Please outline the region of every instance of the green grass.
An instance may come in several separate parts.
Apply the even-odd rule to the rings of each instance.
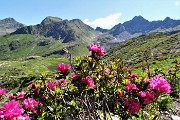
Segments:
[[[39,58],[27,60],[17,61],[10,60],[8,61],[0,61],[0,79],[1,85],[9,90],[14,89],[20,86],[22,82],[24,82],[23,85],[25,85],[34,80],[40,78],[41,73],[45,72],[46,73],[52,73],[57,71],[56,69],[58,64],[61,63],[63,63],[68,64],[69,62],[67,58],[47,58],[39,57]]]
[[[55,71],[56,69],[57,64],[62,62],[67,63],[68,63],[68,60],[65,58],[47,58],[39,57],[41,58],[31,59],[33,60],[17,61],[0,61],[0,65],[1,65],[0,69],[0,73],[1,75],[4,74],[13,68],[16,69],[17,69],[24,72],[24,73],[31,74],[37,73],[40,74],[42,72],[48,71],[47,72],[51,71]],[[50,68],[52,69],[49,69]]]
[[[18,35],[14,35],[0,36],[0,60],[21,60],[26,58],[30,56],[37,56],[56,57],[63,57],[64,55],[64,53],[62,53],[63,49],[66,48],[70,51],[73,56],[81,56],[87,53],[86,47],[87,49],[87,43],[84,43],[79,40],[75,41],[71,43],[62,43],[61,40],[55,40],[52,38],[46,38],[41,36],[37,36],[26,34],[16,34]]]
[[[171,62],[174,62],[176,60],[180,62],[180,56],[175,56],[177,57],[171,57],[161,60],[154,60],[152,59],[147,62],[150,64],[150,71],[152,72],[156,69],[162,70],[163,73],[168,73],[168,70],[173,67],[174,67],[174,64]],[[133,68],[133,71],[136,73],[140,74],[142,71],[141,66],[143,65],[141,64],[136,64],[136,67]]]
[[[142,62],[143,62],[144,56],[145,51],[149,49],[150,51],[151,49],[151,55],[148,55],[152,58],[154,58],[154,60],[166,59],[169,57],[176,56],[180,55],[180,41],[179,43],[180,37],[180,33],[173,34],[171,35],[163,33],[155,34],[154,33],[152,34],[146,35],[135,38],[131,40],[128,40],[119,44],[115,47],[110,50],[105,57],[107,59],[119,58],[123,58],[125,62],[126,63],[131,66],[132,65],[138,64]]]

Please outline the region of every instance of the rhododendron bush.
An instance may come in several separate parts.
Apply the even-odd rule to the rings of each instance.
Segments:
[[[7,120],[11,120],[18,119],[16,120],[43,119],[86,119],[108,119],[112,114],[117,116],[121,119],[125,119],[134,117],[147,119],[152,117],[151,110],[159,111],[160,109],[159,105],[161,101],[159,101],[162,96],[168,96],[171,92],[171,87],[167,80],[160,74],[149,76],[149,74],[143,73],[140,75],[133,73],[133,71],[125,66],[124,65],[121,59],[115,59],[112,61],[102,60],[101,56],[105,55],[104,49],[102,46],[92,43],[88,48],[92,55],[78,58],[75,58],[73,64],[69,65],[63,63],[57,64],[57,72],[52,74],[48,73],[42,73],[41,77],[37,80],[33,82],[26,88],[19,92],[15,94],[10,94],[8,97],[8,101],[0,107],[0,115],[1,119]],[[6,90],[0,87],[0,95],[3,100],[3,96],[6,92]],[[153,112],[153,118],[155,115],[158,112]],[[148,115],[143,115],[145,110]]]

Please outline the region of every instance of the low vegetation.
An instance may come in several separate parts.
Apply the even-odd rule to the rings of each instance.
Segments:
[[[34,119],[75,119],[111,119],[114,117],[121,119],[147,119],[152,120],[161,118],[161,113],[171,108],[172,96],[175,97],[179,96],[180,92],[180,81],[179,83],[180,75],[180,65],[177,60],[173,62],[172,68],[168,69],[168,73],[164,73],[158,69],[153,72],[149,71],[149,64],[146,64],[139,75],[135,73],[129,68],[124,65],[122,59],[115,59],[111,60],[101,59],[104,54],[104,48],[95,44],[91,44],[87,49],[92,53],[88,56],[74,58],[73,62],[70,61],[69,65],[63,63],[59,60],[50,58],[48,60],[53,62],[49,66],[59,61],[61,63],[56,66],[57,71],[51,72],[42,72],[39,77],[30,79],[27,83],[27,79],[22,80],[21,85],[14,94],[6,94],[6,89],[2,88],[0,90],[2,103],[1,112],[0,114],[2,119],[27,119],[25,120]],[[44,60],[41,58],[36,58],[37,63]],[[32,62],[31,65],[35,64],[34,60],[28,62]],[[71,55],[67,50],[67,54]],[[33,70],[35,66],[31,66]],[[16,70],[11,70],[15,73]],[[146,62],[148,62],[147,58]]]

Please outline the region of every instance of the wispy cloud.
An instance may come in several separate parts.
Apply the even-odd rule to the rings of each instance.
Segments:
[[[110,15],[104,18],[98,18],[92,21],[90,21],[87,19],[83,20],[84,23],[89,25],[93,27],[109,28],[110,28],[119,23],[118,18],[119,20],[119,17],[123,14],[119,13],[115,13],[115,14]]]
[[[179,0],[175,2],[175,6],[180,7],[180,0]]]

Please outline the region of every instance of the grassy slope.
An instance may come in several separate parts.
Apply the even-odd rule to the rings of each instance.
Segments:
[[[5,87],[10,90],[11,89],[13,89],[19,87],[20,83],[22,83],[24,80],[27,85],[29,85],[26,83],[33,81],[31,80],[37,79],[39,78],[42,72],[47,72],[45,73],[54,72],[56,71],[57,64],[62,63],[62,62],[67,64],[69,63],[68,59],[64,58],[44,58],[40,57],[35,59],[22,61],[11,61],[13,60],[5,61],[0,61],[0,77],[1,87]]]
[[[8,59],[14,60],[14,59],[18,60],[23,59],[29,56],[43,56],[62,57],[62,54],[58,54],[60,51],[61,53],[64,48],[68,48],[71,52],[72,51],[73,56],[79,55],[83,55],[87,53],[88,52],[83,49],[87,46],[82,43],[78,42],[70,43],[63,43],[59,40],[55,40],[52,38],[47,38],[25,34],[18,34],[18,35],[0,36],[0,60],[10,60]],[[78,54],[74,51],[79,51]],[[45,45],[41,45],[39,44],[44,44],[45,42]],[[74,48],[72,49],[69,48]],[[80,46],[82,47],[79,47]]]
[[[72,55],[72,57],[79,56],[81,56],[88,53],[87,49],[87,45],[84,44],[86,43],[81,43],[79,39],[79,41],[75,41],[72,43],[63,43],[59,40],[55,40],[51,38],[44,38],[44,37],[25,34],[19,34],[17,35],[0,36],[0,77],[1,87],[5,86],[8,88],[16,88],[24,77],[29,77],[28,79],[39,76],[43,72],[52,72],[56,70],[56,68],[57,64],[62,62],[67,63],[69,62],[66,54],[62,54],[59,52],[62,52],[64,48],[67,48],[68,50]],[[34,59],[26,59],[30,56],[40,56]],[[45,45],[38,45],[40,44],[44,44],[45,42]],[[42,56],[46,56],[47,57],[42,57]]]
[[[151,52],[149,55],[148,62],[150,65],[150,71],[152,72],[156,69],[162,70],[162,72],[167,73],[169,68],[171,68],[175,65],[171,63],[176,60],[180,62],[180,31],[179,33],[173,34],[151,34],[143,36],[130,40],[123,42],[110,50],[106,55],[105,58],[111,60],[109,59],[118,58],[123,58],[125,65],[133,69],[134,72],[140,74],[142,71],[142,66],[146,66],[147,64],[145,60],[144,54],[146,50],[151,50]]]
[[[139,37],[135,39],[130,40],[123,42],[110,50],[105,57],[106,59],[119,58],[123,58],[128,65],[135,65],[135,66],[143,62],[144,58],[144,54],[143,56],[144,51],[148,50],[152,50],[151,51],[150,59],[156,60],[160,60],[167,59],[167,58],[180,55],[180,41],[179,43],[180,37],[180,33],[177,33],[175,34],[170,35],[166,34],[151,34],[144,36]]]

